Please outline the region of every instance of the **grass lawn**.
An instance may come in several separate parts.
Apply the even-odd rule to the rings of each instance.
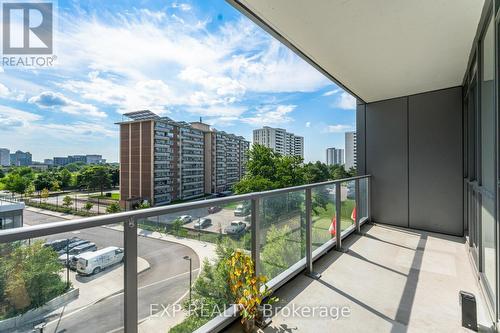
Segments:
[[[335,207],[333,203],[328,203],[326,209],[320,208],[316,209],[316,213],[313,209],[313,217],[312,215],[313,223],[313,228],[321,229],[325,229],[327,230],[330,226],[332,219],[335,215]],[[352,211],[355,205],[355,201],[349,199],[342,202],[341,209],[341,223],[342,231],[346,229],[355,222],[351,218]]]
[[[112,192],[111,197],[105,196],[107,195],[93,195],[89,197],[91,198],[100,199],[117,200],[117,201],[120,200],[120,194],[118,193],[113,193]]]

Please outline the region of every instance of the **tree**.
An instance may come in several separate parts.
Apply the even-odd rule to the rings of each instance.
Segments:
[[[73,201],[71,197],[69,196],[65,196],[63,199],[63,205],[68,208],[71,206]]]
[[[49,247],[44,247],[42,241],[38,241],[29,246],[24,246],[18,245],[7,254],[0,257],[0,266],[5,278],[5,282],[3,292],[0,297],[5,300],[11,309],[11,313],[22,313],[30,309],[41,306],[53,298],[63,293],[66,289],[66,285],[59,274],[62,267],[58,260],[57,253]]]
[[[31,179],[25,176],[19,175],[21,174],[11,172],[2,180],[5,185],[5,189],[12,192],[17,193],[22,195],[25,194],[30,185],[32,181]]]
[[[110,188],[111,184],[111,176],[109,170],[106,166],[96,165],[98,166],[91,166],[84,169],[80,174],[79,178],[79,183],[84,186],[89,190],[100,189],[101,197],[105,188]]]
[[[64,168],[58,173],[58,179],[62,188],[64,189],[68,188],[71,184],[72,177],[71,173],[68,169]]]
[[[115,167],[112,167],[111,169],[110,167],[111,184],[114,188],[115,187],[119,185],[119,168]]]
[[[46,188],[45,188],[41,191],[40,196],[43,200],[44,198],[44,202],[49,196],[49,190]]]
[[[51,185],[51,190],[57,192],[61,190],[59,181],[55,180],[54,180]]]
[[[304,165],[304,181],[309,184],[312,183],[322,182],[326,181],[330,179],[330,174],[329,169],[327,165],[318,161],[314,163],[309,163]]]
[[[261,254],[261,260],[263,272],[268,278],[273,278],[296,262],[300,260],[301,256],[301,242],[299,241],[293,240],[291,235],[292,231],[288,224],[278,229],[273,225],[268,230],[266,236],[266,241]]]
[[[5,177],[5,175],[4,171],[0,168],[0,179]]]
[[[40,191],[46,188],[50,188],[55,180],[55,178],[53,174],[48,172],[43,172],[38,174],[33,183],[36,191]]]
[[[121,211],[121,209],[118,203],[114,202],[115,203],[111,203],[106,209],[106,212],[111,214],[112,213],[116,213]]]
[[[344,165],[333,165],[331,166],[330,167],[330,178],[334,180],[346,178],[350,177],[350,175],[345,169]]]
[[[83,208],[88,212],[91,212],[89,211],[93,208],[94,204],[92,202],[88,201],[87,201],[84,206]]]
[[[261,176],[244,176],[239,182],[234,185],[233,189],[235,193],[239,194],[264,191],[270,190],[275,188],[275,184],[271,181]]]

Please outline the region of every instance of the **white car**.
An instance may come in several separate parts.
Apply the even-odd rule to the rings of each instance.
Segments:
[[[124,257],[124,253],[122,248],[112,246],[93,252],[89,252],[81,254],[79,256],[77,264],[77,270],[78,274],[83,275],[98,274],[102,270],[106,268],[122,261]]]
[[[184,224],[192,222],[192,216],[188,215],[183,215],[178,218],[183,224]]]

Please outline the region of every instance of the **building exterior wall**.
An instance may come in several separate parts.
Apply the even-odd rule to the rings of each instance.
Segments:
[[[377,222],[460,236],[463,235],[463,190],[462,167],[463,163],[462,144],[462,91],[461,86],[447,89],[371,103],[358,107],[358,115],[362,113],[363,124],[358,125],[358,132],[366,130],[363,134],[364,140],[357,142],[363,146],[364,154],[358,155],[360,164],[367,174],[372,175],[371,203],[372,219]]]
[[[346,132],[345,135],[345,168],[348,170],[352,168],[356,168],[357,164],[356,163],[357,158],[356,153],[357,151],[356,132],[352,131],[353,132]]]
[[[120,187],[122,202],[122,207],[127,208],[141,200],[147,200],[154,205],[159,205],[169,203],[174,200],[185,200],[200,197],[207,193],[216,193],[231,190],[233,185],[241,179],[246,171],[245,166],[249,142],[242,137],[212,129],[207,124],[195,123],[176,122],[166,118],[137,121],[120,123]]]
[[[10,150],[5,148],[0,148],[0,166],[10,166]]]
[[[23,152],[18,150],[14,153],[10,154],[10,164],[14,166],[28,166],[33,164],[32,161],[32,154],[28,152]]]
[[[329,165],[343,165],[344,163],[344,149],[334,148],[327,148],[326,151],[326,164]]]
[[[273,128],[265,126],[261,129],[255,129],[253,132],[253,142],[264,146],[270,148],[275,152],[285,156],[297,156],[303,158],[304,156],[304,138],[300,136],[297,136],[292,133],[288,132],[284,129],[278,128]]]

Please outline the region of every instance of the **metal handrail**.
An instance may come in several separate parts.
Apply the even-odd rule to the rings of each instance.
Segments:
[[[124,267],[124,329],[126,333],[138,333],[138,325],[137,237],[137,225],[139,220],[162,215],[182,212],[195,209],[243,201],[251,201],[251,253],[255,266],[256,275],[260,273],[260,255],[258,251],[261,247],[260,231],[260,213],[261,199],[278,195],[300,191],[305,194],[306,220],[306,256],[267,283],[276,290],[305,268],[310,276],[314,275],[312,271],[312,263],[331,248],[341,249],[341,240],[354,231],[358,231],[361,224],[370,220],[371,213],[370,202],[371,175],[363,175],[354,177],[285,188],[212,199],[177,204],[166,206],[77,219],[61,222],[55,222],[20,228],[9,229],[0,231],[0,244],[15,241],[74,231],[118,223],[123,223],[125,256]],[[311,216],[312,206],[312,199],[311,190],[325,185],[336,185],[336,199],[337,214],[336,223],[337,237],[330,240],[314,251],[312,249],[312,220]],[[360,207],[359,183],[360,179],[368,179],[366,191],[366,216],[361,219],[358,215],[355,221],[355,225],[342,234],[339,207],[341,201],[339,184],[355,180],[356,198],[356,207]],[[210,321],[196,332],[210,332],[219,331],[234,320],[229,316],[219,316]],[[225,311],[235,316],[239,315],[233,308]]]
[[[54,222],[21,228],[9,229],[0,231],[0,243],[4,243],[26,239],[40,237],[58,233],[69,232],[116,223],[122,223],[132,220],[144,219],[156,216],[182,212],[188,210],[224,204],[261,198],[297,191],[352,181],[372,177],[369,175],[363,175],[337,180],[328,181],[291,187],[265,191],[204,200],[200,201],[181,203],[165,206],[155,207],[144,209],[90,217],[61,222]]]

